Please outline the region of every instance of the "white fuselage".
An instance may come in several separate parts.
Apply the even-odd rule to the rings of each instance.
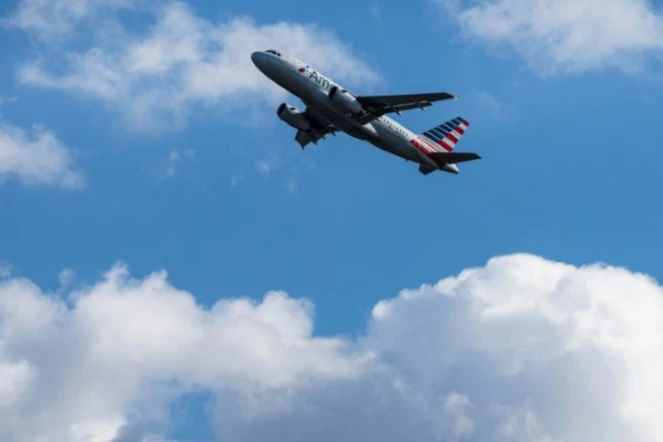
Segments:
[[[259,51],[253,53],[251,57],[257,68],[265,75],[277,84],[296,96],[307,106],[308,112],[315,116],[319,121],[327,121],[352,137],[369,142],[377,147],[407,160],[433,167],[437,169],[438,165],[414,146],[411,142],[419,136],[394,120],[384,115],[366,124],[361,124],[333,101],[329,97],[330,88],[335,86],[342,90],[341,86],[319,72],[293,57],[285,54],[276,55],[268,52]]]

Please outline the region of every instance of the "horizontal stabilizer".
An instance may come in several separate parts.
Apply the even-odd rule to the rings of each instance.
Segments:
[[[429,154],[429,156],[439,164],[453,164],[470,161],[481,159],[479,155],[475,153],[461,152],[450,152],[448,153],[438,152]]]

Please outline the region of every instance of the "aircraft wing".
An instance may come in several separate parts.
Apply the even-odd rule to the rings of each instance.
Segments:
[[[385,114],[393,112],[400,114],[403,111],[418,108],[423,109],[432,105],[433,102],[452,99],[456,99],[457,97],[446,92],[436,92],[432,93],[413,94],[397,95],[369,96],[356,96],[356,98],[362,105],[367,112],[364,116],[360,117],[361,124],[365,124]]]
[[[298,130],[295,137],[295,141],[297,141],[303,150],[309,143],[317,144],[320,139],[325,139],[325,135],[330,134],[335,136],[335,132],[339,130],[334,125],[319,118],[312,114],[308,108],[303,113],[311,122],[313,127],[307,131]]]

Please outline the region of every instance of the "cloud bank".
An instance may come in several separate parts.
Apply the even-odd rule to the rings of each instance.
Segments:
[[[0,184],[13,178],[27,186],[56,186],[71,190],[84,188],[85,184],[85,179],[81,172],[75,167],[72,151],[52,132],[35,125],[30,132],[18,127],[0,121]]]
[[[209,308],[198,304],[192,294],[172,286],[163,271],[135,280],[121,263],[110,269],[100,281],[76,290],[45,293],[30,280],[6,275],[0,286],[0,439],[8,441],[56,441],[165,440],[169,435],[169,404],[184,394],[204,390],[217,399],[209,420],[223,440],[265,441],[274,439],[327,441],[379,439],[389,442],[404,439],[474,441],[655,441],[663,431],[660,415],[663,405],[663,289],[652,278],[623,269],[600,265],[577,267],[528,255],[495,257],[482,267],[469,269],[431,285],[402,291],[397,297],[377,303],[364,335],[354,339],[314,335],[314,308],[308,300],[291,298],[284,292],[269,292],[259,303],[243,299],[222,299]]]
[[[609,67],[628,72],[640,72],[653,62],[659,66],[663,56],[663,16],[649,0],[481,0],[470,2],[462,0],[444,1],[439,2],[448,8],[459,22],[465,35],[471,39],[478,39],[488,44],[509,47],[525,58],[532,69],[541,74],[571,74]]]
[[[170,127],[180,127],[186,123],[195,109],[202,108],[222,111],[231,116],[236,112],[245,113],[246,108],[257,102],[275,104],[288,94],[264,77],[251,63],[250,53],[275,47],[300,57],[320,69],[356,85],[379,80],[379,76],[331,32],[316,25],[285,22],[261,25],[246,17],[234,17],[218,24],[198,15],[187,3],[176,1],[166,2],[159,6],[152,4],[150,9],[133,9],[139,2],[124,0],[108,0],[98,3],[83,1],[71,3],[51,0],[24,0],[12,20],[23,29],[41,36],[50,28],[43,17],[57,16],[63,32],[76,28],[76,23],[97,24],[99,29],[91,31],[92,36],[84,41],[77,40],[76,50],[55,51],[55,56],[28,61],[20,69],[18,77],[23,84],[35,87],[62,90],[80,96],[100,101],[121,114],[131,127],[143,131],[158,131]],[[105,21],[97,18],[91,11],[107,10],[128,7],[130,11],[147,13],[155,21],[141,31],[131,30],[111,14],[104,15]]]

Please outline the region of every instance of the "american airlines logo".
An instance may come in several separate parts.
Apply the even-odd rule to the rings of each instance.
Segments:
[[[309,75],[309,78],[313,80],[325,89],[327,90],[331,88],[332,83],[326,78],[312,69]]]

